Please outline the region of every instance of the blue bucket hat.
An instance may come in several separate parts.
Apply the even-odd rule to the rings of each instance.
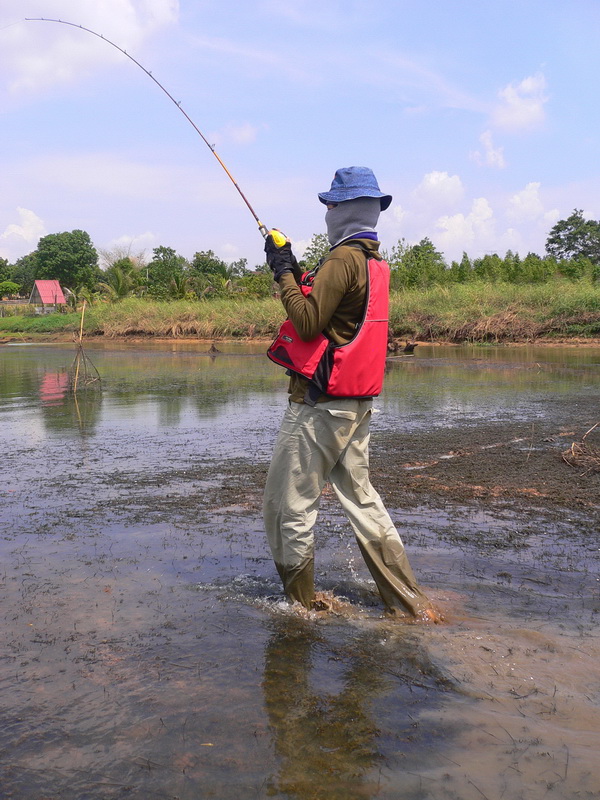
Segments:
[[[392,201],[392,196],[383,194],[380,190],[374,174],[370,168],[353,166],[352,167],[342,168],[336,171],[330,190],[326,192],[317,194],[321,203],[338,203],[364,197],[380,198],[382,212],[387,209]]]

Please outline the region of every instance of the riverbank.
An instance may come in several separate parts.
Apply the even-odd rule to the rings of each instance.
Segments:
[[[555,282],[539,285],[487,284],[460,284],[391,293],[390,299],[390,329],[394,338],[426,342],[467,343],[509,343],[547,341],[600,341],[600,286],[584,282]],[[85,337],[129,338],[144,337],[177,339],[190,338],[211,341],[228,339],[249,340],[272,339],[285,316],[278,298],[249,298],[233,296],[202,301],[188,300],[160,302],[142,298],[127,298],[116,303],[98,302],[86,310],[84,325]],[[29,340],[51,340],[55,337],[71,338],[79,331],[80,312],[41,315],[0,317],[0,341],[13,337]]]
[[[176,342],[182,345],[191,344],[200,346],[205,345],[208,352],[215,343],[225,346],[229,344],[251,342],[255,344],[264,344],[266,349],[273,338],[264,336],[241,338],[221,337],[205,338],[190,336],[167,337],[149,334],[145,335],[120,335],[106,336],[102,334],[88,335],[84,337],[87,342],[119,342],[134,346],[138,344],[163,343]],[[510,340],[493,342],[495,346],[515,347],[540,346],[551,348],[564,347],[595,348],[600,347],[600,337],[541,337],[524,340]],[[76,340],[75,333],[68,331],[54,334],[38,333],[0,335],[0,346],[4,344],[47,344],[72,342]],[[426,340],[417,338],[416,341],[435,347],[458,347],[465,342],[439,340]],[[398,346],[400,355],[389,352],[388,359],[405,358],[400,352],[405,339],[410,337],[396,337],[394,339]],[[484,347],[489,346],[491,342],[481,342],[470,340],[469,344]]]

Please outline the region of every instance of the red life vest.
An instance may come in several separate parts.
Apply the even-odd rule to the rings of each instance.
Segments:
[[[322,333],[308,342],[302,341],[290,320],[286,320],[281,327],[278,335],[267,352],[268,357],[274,362],[309,379],[309,390],[304,400],[313,406],[320,394],[336,397],[368,398],[377,396],[382,390],[387,350],[389,298],[389,267],[385,261],[369,258],[367,262],[367,288],[363,315],[352,338],[348,343],[336,345]],[[304,295],[308,295],[312,289],[313,274],[305,272],[300,287]]]

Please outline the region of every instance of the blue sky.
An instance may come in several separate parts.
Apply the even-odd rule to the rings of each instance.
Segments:
[[[324,209],[315,196],[328,188],[336,168],[355,164],[370,166],[394,203],[380,218],[380,239],[389,250],[401,237],[412,245],[427,235],[449,260],[508,250],[542,252],[551,225],[580,207],[588,218],[600,219],[600,2],[596,0],[478,0],[345,0],[94,0],[3,0],[0,10],[0,255],[11,261],[35,249],[40,236],[66,230],[85,229],[99,250],[131,249],[136,254],[163,244],[191,259],[195,251],[211,249],[227,262],[246,256],[251,267],[262,261],[262,242],[254,220],[210,151],[166,96],[128,58],[90,34],[63,25],[23,21],[25,17],[55,17],[86,26],[115,41],[148,68],[178,100],[219,153],[264,223],[287,232],[299,256],[314,233],[324,232]]]

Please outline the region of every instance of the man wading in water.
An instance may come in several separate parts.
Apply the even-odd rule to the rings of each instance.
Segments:
[[[362,166],[337,170],[330,191],[317,195],[328,208],[325,217],[331,250],[316,269],[302,276],[289,242],[278,248],[270,235],[264,244],[268,263],[280,288],[281,300],[289,317],[269,351],[269,358],[290,370],[289,399],[274,450],[264,493],[264,519],[269,545],[287,597],[308,609],[324,607],[314,597],[314,537],[312,533],[324,484],[329,481],[350,521],[363,556],[389,613],[401,611],[425,620],[438,621],[438,615],[415,579],[401,540],[380,497],[370,483],[368,457],[369,431],[373,397],[381,391],[387,349],[389,268],[379,254],[376,226],[380,212],[388,208],[393,198],[381,192],[372,171]]]

